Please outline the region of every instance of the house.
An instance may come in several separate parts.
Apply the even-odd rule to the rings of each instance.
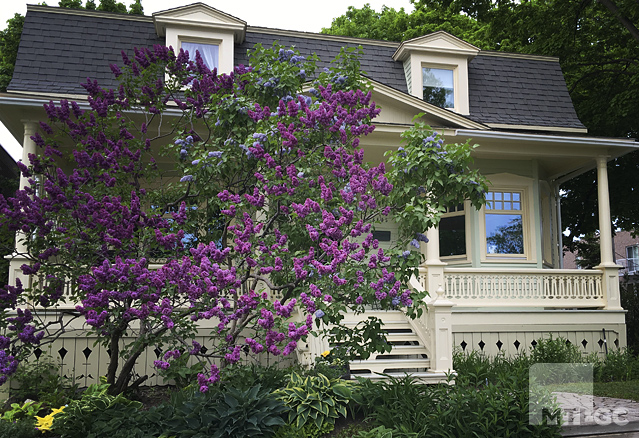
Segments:
[[[421,245],[425,260],[411,286],[430,291],[429,313],[419,320],[406,320],[401,313],[388,312],[381,315],[395,348],[391,355],[374,355],[369,361],[353,365],[359,371],[428,370],[436,379],[452,368],[452,348],[483,351],[488,354],[514,354],[526,350],[549,332],[565,338],[584,352],[599,352],[626,346],[624,311],[619,303],[619,268],[612,255],[607,169],[607,161],[636,149],[639,144],[629,139],[593,138],[577,118],[557,58],[484,51],[442,31],[399,43],[367,40],[249,26],[243,21],[200,2],[145,16],[137,16],[29,5],[14,73],[7,93],[0,95],[0,119],[23,145],[23,160],[36,149],[31,137],[45,115],[41,105],[52,99],[83,99],[81,84],[89,76],[107,87],[115,84],[108,64],[120,62],[120,51],[162,44],[200,50],[208,64],[228,73],[233,65],[248,62],[246,51],[258,43],[269,46],[275,41],[307,53],[316,53],[325,65],[345,46],[363,48],[362,68],[374,87],[373,98],[382,109],[375,132],[361,141],[369,162],[382,161],[384,152],[399,146],[401,133],[411,125],[414,116],[423,112],[422,120],[444,134],[447,142],[458,143],[470,138],[480,146],[474,152],[475,164],[491,182],[485,207],[476,212],[468,203],[450,207],[439,227],[426,231],[430,243]],[[562,248],[559,197],[561,183],[592,168],[597,168],[599,214],[601,226],[601,264],[593,270],[561,269]],[[73,373],[72,362],[82,363],[84,378],[96,376],[99,368],[91,339],[70,336],[60,340],[62,346],[54,349]],[[308,363],[327,347],[321,339],[310,339],[299,360]],[[385,240],[392,241],[396,229],[391,222],[377,226]],[[21,275],[19,258],[11,261],[11,279]]]
[[[633,236],[630,231],[615,231],[612,240],[614,261],[620,266],[619,273],[621,280],[633,283],[637,281],[637,276],[639,273],[639,236]],[[564,267],[568,269],[579,269],[578,265],[579,257],[576,252],[566,252],[564,255]]]

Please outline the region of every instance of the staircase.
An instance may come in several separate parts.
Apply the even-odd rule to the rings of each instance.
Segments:
[[[350,362],[351,376],[377,380],[385,378],[382,374],[394,377],[404,377],[407,373],[423,383],[438,383],[447,381],[445,373],[429,371],[430,363],[428,348],[425,344],[427,338],[425,333],[418,333],[419,328],[413,323],[400,311],[377,311],[373,310],[357,315],[349,313],[345,317],[342,324],[355,326],[358,322],[373,315],[383,321],[388,343],[393,347],[389,353],[373,353],[367,360],[354,360]]]

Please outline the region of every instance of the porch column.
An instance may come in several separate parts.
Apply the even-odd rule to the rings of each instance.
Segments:
[[[422,254],[425,252],[426,259],[423,265],[427,269],[426,277],[423,281],[424,288],[429,292],[431,297],[433,297],[435,293],[440,287],[445,288],[444,281],[444,268],[447,264],[441,261],[439,257],[439,231],[437,227],[433,227],[427,230],[426,235],[428,239],[428,243],[420,243]]]
[[[36,122],[28,120],[23,120],[24,130],[23,142],[22,144],[23,148],[21,162],[28,166],[30,165],[29,154],[36,154],[36,144],[31,138],[36,132],[37,126],[38,126]],[[22,233],[16,233],[16,253],[26,253],[26,248],[23,242],[24,236]],[[20,177],[19,188],[21,191],[24,187],[29,185],[28,179],[21,174]]]
[[[618,271],[620,267],[614,263],[613,254],[612,230],[609,195],[607,168],[607,157],[601,155],[597,160],[598,209],[599,217],[600,246],[601,262],[597,268],[601,270],[603,274],[603,279],[602,286],[607,309],[621,309],[619,286],[619,276]]]
[[[28,159],[29,154],[36,154],[36,144],[31,138],[36,132],[37,126],[38,126],[36,122],[32,121],[23,120],[24,130],[23,142],[22,144],[23,148],[21,162],[28,166],[30,165],[29,157]],[[26,178],[21,175],[19,189],[22,189],[29,184]]]

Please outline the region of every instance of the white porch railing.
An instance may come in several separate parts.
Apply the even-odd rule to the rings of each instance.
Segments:
[[[510,270],[498,269],[444,268],[444,297],[460,306],[531,307],[560,308],[604,308],[606,303],[602,285],[603,273],[597,270],[558,270],[532,269]]]

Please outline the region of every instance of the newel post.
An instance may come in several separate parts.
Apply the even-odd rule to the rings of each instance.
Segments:
[[[436,372],[453,372],[453,344],[452,321],[452,308],[455,304],[444,297],[444,291],[440,285],[436,291],[436,297],[427,303],[427,326],[430,333],[430,370]]]
[[[602,290],[606,305],[605,309],[617,310],[622,309],[620,300],[619,281],[619,266],[613,262],[612,224],[610,212],[609,191],[607,169],[607,158],[600,155],[597,159],[598,212],[599,216],[600,246],[601,262],[597,269],[601,270],[603,275],[602,282]]]
[[[428,239],[427,243],[421,243],[420,248],[426,259],[422,266],[426,268],[425,277],[423,280],[423,286],[433,297],[435,292],[440,286],[444,284],[444,268],[447,264],[441,261],[439,257],[439,231],[437,227],[433,227],[427,230],[426,235]]]

